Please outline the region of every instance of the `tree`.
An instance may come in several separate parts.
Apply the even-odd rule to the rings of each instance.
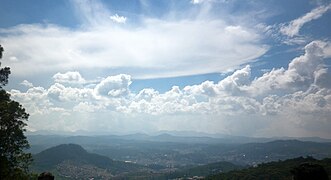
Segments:
[[[291,170],[291,172],[293,175],[292,179],[295,180],[309,180],[313,179],[324,180],[329,180],[328,175],[323,166],[319,165],[320,164],[307,163],[303,163]]]
[[[32,160],[31,154],[23,151],[28,148],[29,148],[29,144],[24,134],[25,130],[26,122],[29,116],[25,111],[25,109],[17,102],[10,99],[10,94],[6,92],[3,88],[8,82],[8,77],[10,73],[10,67],[0,68],[0,179],[26,179],[28,174],[28,167]],[[3,48],[0,44],[0,58],[2,58]]]
[[[8,82],[8,77],[10,73],[10,68],[8,67],[4,67],[6,68],[1,68],[0,71],[0,90],[2,90],[2,87],[6,85]],[[0,59],[2,58],[3,52],[4,50],[2,46],[0,44]],[[1,66],[1,61],[0,63],[0,68]]]

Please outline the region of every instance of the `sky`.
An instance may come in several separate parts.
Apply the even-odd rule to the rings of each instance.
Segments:
[[[12,72],[6,90],[11,94],[11,98],[21,103],[30,115],[27,125],[27,131],[113,133],[151,133],[161,131],[192,131],[209,133],[261,137],[309,137],[313,136],[331,138],[331,75],[329,70],[331,57],[331,2],[326,0],[246,0],[128,0],[124,1],[112,0],[37,0],[33,1],[17,0],[0,0],[0,43],[5,49],[1,65],[10,67]]]

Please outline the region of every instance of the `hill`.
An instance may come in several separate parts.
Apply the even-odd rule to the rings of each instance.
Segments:
[[[327,173],[330,180],[331,176],[331,159],[317,160],[311,157],[304,158],[300,156],[299,158],[289,159],[284,161],[272,162],[267,163],[258,165],[259,166],[240,170],[231,171],[227,173],[222,173],[215,175],[209,176],[205,179],[211,179],[234,180],[239,179],[237,180],[244,179],[248,180],[263,179],[271,179],[269,180],[275,179],[292,180],[292,175],[291,171],[300,166],[305,164],[317,166],[322,166]],[[320,176],[323,173],[319,173]]]
[[[45,150],[33,156],[34,160],[32,167],[32,170],[39,172],[46,171],[53,171],[53,173],[63,177],[80,178],[84,177],[105,178],[115,177],[124,173],[128,173],[142,171],[146,170],[147,168],[143,166],[137,165],[132,163],[128,163],[119,161],[115,161],[105,156],[100,155],[87,152],[87,151],[80,146],[75,144],[63,144]]]

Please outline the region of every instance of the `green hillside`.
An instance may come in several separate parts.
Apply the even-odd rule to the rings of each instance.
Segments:
[[[217,163],[212,163],[205,165],[198,166],[190,168],[187,168],[182,170],[178,170],[174,172],[164,174],[163,176],[160,176],[160,178],[168,179],[183,178],[187,178],[197,176],[202,177],[214,174],[222,173],[232,171],[230,170],[235,170],[243,168],[244,167],[233,164],[229,162],[215,162]]]
[[[235,180],[254,180],[258,179],[279,180],[279,179],[286,180],[292,180],[292,175],[291,171],[292,171],[302,165],[308,164],[309,165],[318,165],[322,166],[328,175],[330,180],[331,176],[331,159],[317,160],[311,157],[305,158],[301,157],[293,159],[289,159],[284,161],[273,162],[262,164],[257,167],[253,167],[245,169],[239,170],[231,171],[227,173],[221,173],[207,177],[206,179],[210,179]]]

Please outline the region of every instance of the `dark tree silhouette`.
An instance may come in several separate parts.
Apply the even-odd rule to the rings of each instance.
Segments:
[[[2,54],[4,50],[2,46],[0,44],[0,60],[2,58]]]
[[[312,179],[321,180],[329,180],[328,175],[323,166],[316,164],[308,163],[304,163],[294,168],[291,172],[293,175],[293,180],[314,180]]]
[[[38,177],[38,180],[53,180],[56,178],[49,172],[45,172],[41,173]]]
[[[8,77],[10,73],[10,68],[8,67],[4,67],[6,68],[1,68],[0,71],[0,87],[2,90],[2,87],[6,85],[8,82]],[[2,46],[0,44],[0,59],[2,58],[3,52],[4,50]],[[1,61],[0,63],[0,68],[1,66]]]
[[[24,134],[26,123],[25,123],[28,119],[28,115],[23,107],[17,102],[10,99],[10,94],[6,92],[3,88],[8,82],[8,77],[10,73],[10,67],[0,68],[0,179],[26,179],[28,174],[28,167],[32,160],[30,153],[23,152],[25,149],[29,148],[29,144]],[[3,49],[0,44],[0,57],[2,57]]]

